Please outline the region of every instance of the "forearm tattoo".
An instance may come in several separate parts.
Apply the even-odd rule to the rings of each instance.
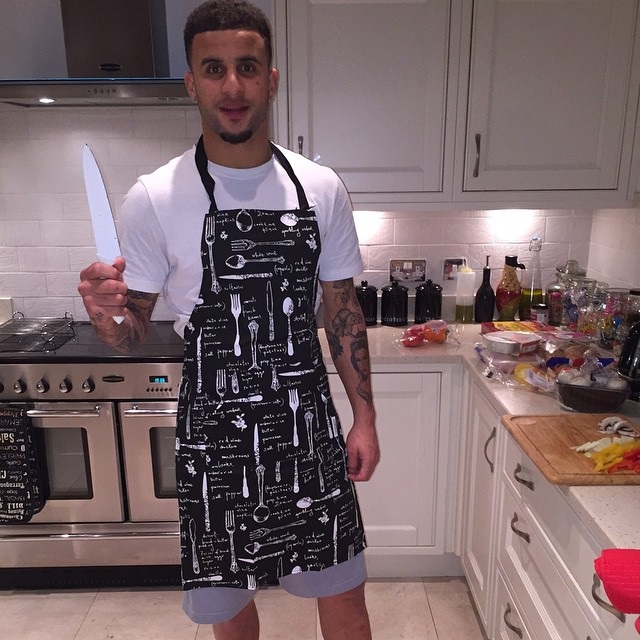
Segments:
[[[123,352],[129,352],[132,346],[145,341],[152,312],[159,294],[152,294],[128,289],[126,307],[129,311],[126,321],[121,324],[114,324],[108,328],[100,330],[102,340],[117,350]],[[104,319],[104,314],[99,313],[92,316],[92,320],[99,321]]]
[[[332,293],[334,297],[332,307],[338,309],[332,318],[328,318],[325,329],[332,358],[336,361],[344,355],[343,339],[347,339],[350,363],[358,377],[357,393],[367,402],[371,402],[369,350],[364,318],[356,297],[352,279],[347,279],[332,282]]]

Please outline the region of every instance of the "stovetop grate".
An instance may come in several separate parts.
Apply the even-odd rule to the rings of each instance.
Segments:
[[[12,319],[0,325],[0,352],[45,352],[55,351],[75,336],[75,332],[73,327],[74,321],[70,313],[65,314],[64,318],[53,317],[49,318],[27,318],[20,312],[16,312]]]

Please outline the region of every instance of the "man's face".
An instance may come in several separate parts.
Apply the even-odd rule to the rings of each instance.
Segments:
[[[277,89],[278,81],[278,71],[269,68],[263,39],[257,32],[242,30],[200,32],[194,37],[191,58],[191,70],[185,76],[185,83],[189,93],[197,102],[205,128],[217,135],[226,142],[237,144],[245,142],[257,134],[268,140],[268,120],[269,104]]]

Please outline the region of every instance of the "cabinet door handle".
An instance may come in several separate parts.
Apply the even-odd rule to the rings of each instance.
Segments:
[[[298,153],[302,155],[303,154],[304,140],[304,136],[300,135],[297,139],[298,145]]]
[[[523,633],[522,629],[509,622],[507,618],[511,613],[511,607],[509,603],[507,603],[503,616],[503,620],[506,626],[518,636],[519,638],[523,638]]]
[[[613,615],[617,618],[623,623],[625,622],[626,618],[626,614],[620,611],[612,605],[604,600],[597,594],[597,590],[601,585],[599,577],[594,573],[593,579],[593,583],[591,592],[594,600],[598,605]]]
[[[490,443],[496,436],[496,427],[494,426],[493,430],[488,438],[485,443],[483,453],[484,453],[484,457],[490,469],[490,471],[493,475],[494,469],[494,463],[489,458],[487,453],[488,447]]]
[[[511,520],[510,526],[512,531],[518,536],[522,538],[525,542],[530,543],[530,535],[527,533],[520,530],[515,527],[515,525],[518,521],[518,517],[515,512]]]
[[[519,483],[525,486],[532,491],[534,491],[534,482],[523,478],[517,475],[522,472],[522,468],[520,464],[521,463],[517,463],[513,475],[515,480]]]
[[[477,133],[476,132],[475,137],[476,152],[475,163],[473,173],[473,177],[476,178],[479,176],[480,153],[481,147],[481,134]]]

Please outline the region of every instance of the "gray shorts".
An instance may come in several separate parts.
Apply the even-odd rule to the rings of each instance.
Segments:
[[[360,553],[349,560],[320,571],[307,571],[284,576],[278,580],[280,584],[287,592],[300,597],[314,598],[331,596],[346,592],[362,584],[366,578],[366,569],[364,553]],[[223,587],[204,587],[185,591],[183,595],[183,609],[190,619],[197,624],[216,624],[232,619],[253,600],[257,591]]]

